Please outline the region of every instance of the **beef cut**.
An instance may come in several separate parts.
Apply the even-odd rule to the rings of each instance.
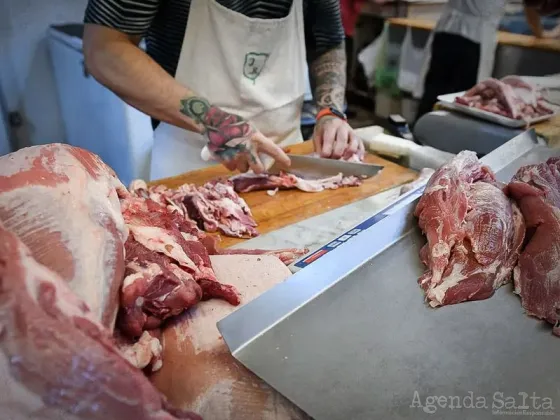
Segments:
[[[420,227],[427,237],[427,243],[420,252],[420,257],[429,270],[417,280],[426,293],[426,301],[433,307],[473,300],[485,299],[493,295],[495,290],[509,281],[523,242],[525,227],[522,215],[517,205],[504,194],[505,186],[497,182],[492,172],[481,165],[474,152],[463,151],[435,172],[428,183],[415,211]]]
[[[214,298],[222,299],[235,307],[240,302],[237,290],[232,286],[221,284],[215,277],[209,255],[242,254],[267,254],[277,256],[287,265],[307,252],[307,249],[255,250],[237,250],[221,249],[218,245],[219,238],[207,235],[189,216],[187,196],[204,196],[216,201],[222,201],[233,210],[214,218],[231,227],[233,219],[241,222],[243,215],[233,216],[227,220],[234,210],[246,215],[251,213],[244,201],[240,199],[229,184],[216,182],[211,192],[209,186],[202,188],[186,184],[176,189],[170,189],[162,185],[149,187],[140,179],[131,184],[129,192],[121,192],[121,207],[123,216],[130,233],[125,245],[126,253],[126,276],[122,287],[120,312],[118,326],[128,338],[140,338],[145,331],[158,329],[166,319],[180,314],[203,300]],[[151,363],[153,369],[159,367],[160,363]]]
[[[234,190],[232,184],[226,181],[217,181],[209,182],[202,186],[196,186],[192,184],[185,184],[175,189],[170,189],[162,185],[148,188],[144,181],[136,180],[131,184],[130,189],[133,194],[148,197],[164,206],[170,206],[185,217],[195,222],[199,228],[207,232],[219,232],[231,237],[253,237],[258,236],[257,225],[247,204]]]
[[[461,96],[454,99],[457,103],[514,119],[521,119],[526,121],[543,116],[552,114],[554,112],[544,99],[541,90],[534,86],[524,81],[519,76],[507,76],[500,80],[491,78],[480,82]]]
[[[48,420],[69,419],[143,419],[147,420],[200,419],[198,415],[173,409],[173,416],[166,408],[167,404],[142,372],[127,362],[113,343],[110,331],[100,324],[97,314],[89,309],[89,303],[78,297],[58,274],[36,261],[32,252],[16,235],[8,230],[0,223],[0,367],[3,372],[4,387],[0,397],[3,418]]]
[[[141,198],[128,193],[121,198],[122,212],[126,223],[130,231],[130,235],[125,245],[126,253],[126,276],[123,283],[121,297],[121,310],[119,318],[119,326],[124,333],[131,337],[140,337],[144,331],[158,328],[165,319],[178,314],[198,303],[202,299],[221,298],[234,305],[240,304],[236,289],[218,282],[213,271],[207,250],[198,237],[194,226],[186,218],[149,198]]]
[[[553,158],[544,163],[521,167],[509,185],[510,194],[516,199],[526,221],[528,241],[520,257],[514,271],[514,279],[515,291],[521,298],[522,305],[527,314],[546,321],[554,325],[553,333],[560,337],[560,158]]]
[[[12,231],[27,245],[36,260],[61,276],[78,296],[86,301],[97,319],[107,328],[113,329],[118,307],[118,293],[124,273],[123,245],[127,237],[127,231],[121,214],[117,191],[126,190],[109,167],[103,163],[99,157],[82,149],[62,144],[29,147],[0,158],[0,220],[8,230]]]
[[[229,179],[233,184],[234,190],[239,193],[262,190],[277,190],[298,189],[305,192],[319,192],[328,189],[335,189],[346,186],[357,186],[361,185],[361,181],[358,177],[352,176],[344,176],[341,174],[331,177],[316,179],[305,179],[292,174],[282,172],[279,175],[246,173],[234,176]]]

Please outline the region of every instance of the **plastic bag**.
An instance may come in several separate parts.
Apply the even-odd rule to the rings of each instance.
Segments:
[[[407,29],[403,43],[401,47],[399,63],[399,68],[397,82],[399,89],[406,92],[414,92],[421,74],[425,58],[425,49],[416,47],[413,43],[412,38],[412,28],[407,28]]]

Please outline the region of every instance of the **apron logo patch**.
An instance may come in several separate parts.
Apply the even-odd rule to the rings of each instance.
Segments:
[[[262,53],[250,52],[245,55],[244,67],[243,70],[243,74],[247,79],[252,80],[254,84],[256,80],[261,73],[264,67],[269,56],[269,53]]]

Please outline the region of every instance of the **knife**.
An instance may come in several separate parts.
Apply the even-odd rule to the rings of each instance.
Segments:
[[[314,179],[336,176],[341,173],[345,176],[355,176],[362,179],[373,177],[384,167],[382,166],[373,164],[349,162],[331,159],[302,155],[287,154],[291,161],[291,167],[284,167],[276,162],[272,166],[267,172],[271,174],[277,174],[282,171],[288,172],[301,177],[310,179]]]

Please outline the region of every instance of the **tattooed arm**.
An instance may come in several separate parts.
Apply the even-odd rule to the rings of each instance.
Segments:
[[[289,165],[289,159],[281,149],[239,116],[227,113],[198,96],[193,90],[180,84],[143,51],[137,47],[139,39],[110,28],[86,23],[84,37],[84,52],[87,69],[98,81],[113,91],[132,106],[157,119],[190,131],[194,131],[205,135],[209,142],[209,148],[222,163],[231,170],[238,169],[245,172],[249,167],[260,173],[263,168],[258,156],[258,152],[270,155],[282,163]]]
[[[319,109],[331,107],[332,106],[342,111],[344,106],[344,102],[346,85],[346,57],[344,41],[340,45],[322,54],[313,61],[310,68],[315,87],[314,92],[315,101]]]
[[[313,61],[310,68],[312,78],[315,84],[314,95],[315,101],[319,110],[326,108],[333,107],[340,111],[344,110],[344,105],[346,85],[346,55],[343,41],[339,46],[322,54]],[[364,154],[363,142],[354,134],[352,129],[347,122],[336,117],[328,115],[317,120],[313,139],[315,148],[323,157],[348,159],[357,154],[361,159]]]

